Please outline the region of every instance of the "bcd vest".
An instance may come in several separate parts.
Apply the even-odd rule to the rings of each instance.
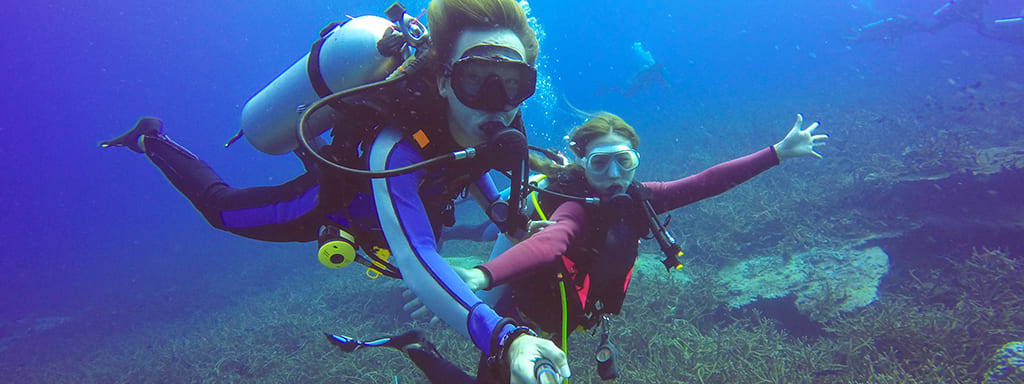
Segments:
[[[428,76],[416,76],[407,78],[381,90],[371,92],[354,101],[346,99],[344,104],[331,105],[338,117],[331,133],[332,141],[322,152],[336,162],[355,168],[365,169],[367,165],[366,157],[379,129],[386,125],[392,125],[400,129],[403,135],[419,152],[422,158],[426,159],[461,148],[454,142],[448,130],[446,101],[437,93],[436,83]],[[422,170],[428,174],[417,188],[436,239],[440,234],[442,227],[454,225],[454,200],[468,187],[490,169],[488,165],[470,160],[451,163]],[[316,172],[320,172],[321,188],[318,198],[321,209],[328,212],[345,211],[358,192],[372,194],[369,178],[318,166]],[[375,246],[386,250],[387,244],[380,230],[356,232],[356,243],[368,253]],[[512,126],[523,130],[521,116],[517,115]]]
[[[527,278],[518,280],[512,283],[514,297],[518,308],[527,319],[549,332],[560,332],[561,323],[559,275],[566,289],[567,327],[570,331],[580,326],[587,330],[598,324],[602,314],[618,314],[622,307],[634,263],[638,255],[639,240],[650,232],[643,215],[635,214],[641,211],[641,200],[650,198],[650,191],[635,181],[626,191],[632,199],[631,206],[626,209],[611,209],[607,206],[585,206],[587,221],[584,226],[582,236],[578,237],[556,264],[544,268]],[[562,174],[549,181],[549,190],[576,196],[594,196],[582,175],[575,176]],[[564,199],[541,194],[540,205],[549,215]]]

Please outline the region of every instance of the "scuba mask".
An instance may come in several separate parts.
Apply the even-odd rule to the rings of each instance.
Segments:
[[[580,159],[579,163],[584,168],[587,181],[593,189],[602,195],[602,200],[606,200],[605,196],[612,197],[626,189],[634,177],[634,172],[639,164],[639,154],[627,145],[621,144],[594,147],[587,156]]]
[[[636,169],[639,165],[640,157],[638,151],[625,145],[613,145],[615,146],[600,147],[594,148],[594,150],[583,159],[583,164],[587,171],[596,174],[602,174],[608,171],[613,160],[619,169],[626,172]]]
[[[450,65],[445,66],[445,76],[450,78],[454,94],[461,103],[468,107],[476,110],[494,112],[507,112],[517,107],[535,92],[537,72],[534,68],[524,62],[500,56],[492,57],[468,56],[462,58]]]

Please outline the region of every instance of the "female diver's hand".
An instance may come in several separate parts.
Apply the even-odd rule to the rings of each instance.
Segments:
[[[437,325],[441,320],[433,314],[409,289],[405,289],[401,295],[408,301],[403,307],[403,310],[409,313],[412,319],[425,320],[429,320],[430,325]]]
[[[470,268],[468,269],[456,266],[452,266],[452,268],[457,275],[463,280],[470,289],[474,292],[487,288],[490,282],[486,274],[480,268]]]
[[[529,221],[528,226],[528,235],[525,237],[527,238],[539,232],[545,228],[550,225],[555,224],[555,221],[545,220],[532,220],[534,221]]]
[[[403,295],[408,301],[403,307],[404,311],[409,312],[412,318],[424,320],[428,319],[431,325],[439,324],[440,320],[409,290],[407,289],[403,291]],[[470,289],[474,292],[487,288],[490,282],[486,274],[481,270],[477,268],[472,268],[468,269],[456,266],[451,266],[454,271],[466,284]]]
[[[571,375],[566,356],[554,343],[549,340],[524,334],[515,338],[509,347],[508,358],[512,384],[532,384],[536,383],[534,368],[536,359],[544,358],[550,360],[562,378],[569,378]]]
[[[774,149],[780,161],[791,158],[807,156],[814,156],[819,158],[823,157],[815,151],[815,147],[821,146],[826,144],[827,135],[812,135],[814,130],[819,126],[818,122],[813,123],[805,129],[802,128],[803,118],[801,114],[797,114],[797,119],[793,127],[788,133],[783,140],[773,146]]]

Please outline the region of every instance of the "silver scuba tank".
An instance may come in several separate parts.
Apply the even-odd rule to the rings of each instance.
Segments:
[[[362,16],[350,20],[324,34],[312,50],[250,99],[243,108],[241,119],[241,131],[252,146],[265,153],[275,155],[291,152],[299,147],[296,135],[298,120],[308,106],[327,94],[381,80],[398,67],[408,52],[404,50],[400,56],[384,56],[379,53],[377,43],[394,24],[386,19],[375,16]],[[318,127],[319,132],[306,132],[311,135],[319,135],[330,127],[325,124]]]

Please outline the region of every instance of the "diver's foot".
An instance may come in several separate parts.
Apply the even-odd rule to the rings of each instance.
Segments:
[[[125,147],[137,153],[144,153],[144,148],[140,145],[141,137],[146,136],[158,136],[162,135],[162,121],[153,117],[141,117],[132,129],[121,135],[113,139],[107,141],[103,141],[97,144],[103,148],[118,146]]]
[[[429,344],[423,331],[418,329],[414,329],[397,336],[391,337],[389,341],[385,345],[399,350],[404,352],[406,349],[423,344]]]
[[[428,340],[422,330],[415,329],[391,338],[385,345],[399,350],[411,357],[415,355],[429,355],[439,357],[441,356],[437,351],[435,346]]]
[[[442,358],[435,345],[425,339],[416,343],[408,344],[402,347],[402,352],[406,354],[411,360],[416,361],[424,357],[435,358],[441,359]]]

